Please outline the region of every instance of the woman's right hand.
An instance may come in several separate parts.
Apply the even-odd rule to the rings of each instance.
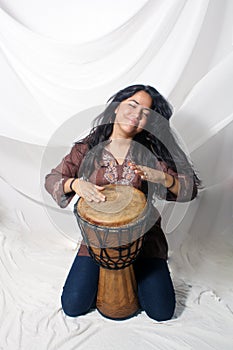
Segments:
[[[73,182],[72,187],[72,189],[81,197],[90,202],[95,201],[93,202],[98,202],[105,201],[106,197],[100,192],[104,190],[104,188],[103,186],[99,186],[87,181],[81,179],[77,179]]]

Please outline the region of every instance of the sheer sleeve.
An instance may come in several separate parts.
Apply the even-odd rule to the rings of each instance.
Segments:
[[[88,145],[79,143],[81,144],[75,144],[72,148],[69,154],[65,156],[59,165],[53,169],[52,169],[50,173],[46,175],[45,180],[45,187],[46,189],[61,208],[65,208],[73,198],[75,194],[74,192],[64,193],[64,184],[69,178],[73,178],[78,177],[79,168],[86,153],[88,149]]]
[[[191,175],[178,173],[169,168],[164,162],[160,161],[159,164],[160,169],[166,173],[172,175],[177,178],[180,184],[180,189],[178,195],[176,195],[162,185],[157,185],[156,191],[158,196],[159,197],[168,201],[188,202],[189,201],[193,200],[197,195],[198,191],[197,190],[197,186],[195,182],[194,174],[193,172],[193,176]]]

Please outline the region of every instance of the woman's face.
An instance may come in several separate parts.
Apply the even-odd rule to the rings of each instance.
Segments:
[[[120,103],[115,111],[116,115],[114,127],[115,131],[116,131],[123,136],[128,137],[133,137],[137,134],[142,131],[146,124],[150,113],[150,108],[152,105],[152,99],[150,95],[144,91],[138,91],[133,95]]]

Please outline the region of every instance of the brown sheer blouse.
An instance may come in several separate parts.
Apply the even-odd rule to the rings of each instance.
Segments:
[[[56,168],[52,169],[45,179],[45,189],[51,194],[53,198],[61,208],[65,208],[76,194],[73,192],[65,194],[63,188],[65,182],[70,178],[80,177],[79,172],[80,167],[83,160],[88,151],[88,146],[83,143],[77,143],[72,148],[69,154],[67,154]],[[129,150],[123,163],[119,164],[112,154],[103,148],[101,161],[95,162],[93,171],[88,180],[93,183],[104,186],[111,183],[118,184],[131,185],[143,191],[143,182],[140,177],[131,170],[128,164],[132,159],[131,149]],[[184,202],[189,201],[195,198],[197,194],[197,188],[192,177],[183,174],[179,174],[167,167],[165,163],[157,160],[155,163],[155,168],[161,170],[174,176],[180,181],[180,190],[177,196],[160,184],[154,184],[154,194],[160,198],[170,201],[175,201]],[[140,255],[146,257],[154,257],[167,259],[168,251],[168,244],[161,226],[161,218],[157,209],[152,204],[152,212],[150,216],[153,217],[154,223],[145,236],[142,250]],[[88,256],[89,254],[86,245],[82,241],[78,254]]]

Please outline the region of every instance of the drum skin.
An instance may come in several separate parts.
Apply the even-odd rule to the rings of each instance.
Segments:
[[[137,189],[131,186],[121,185],[106,185],[104,191],[101,192],[106,196],[106,201],[97,203],[95,202],[88,202],[81,198],[78,204],[78,211],[80,216],[84,219],[90,223],[101,226],[114,227],[119,227],[127,224],[131,222],[140,217],[144,210],[147,204],[146,199],[144,193]]]
[[[107,201],[98,203],[91,202],[87,202],[82,198],[77,202],[74,211],[84,240],[88,247],[91,256],[100,266],[100,271],[97,298],[96,306],[100,313],[107,318],[116,319],[125,319],[136,313],[139,309],[139,305],[137,295],[137,285],[132,264],[138,255],[142,246],[144,232],[146,228],[147,204],[145,195],[140,191],[131,186],[113,184],[105,186],[104,192]]]

